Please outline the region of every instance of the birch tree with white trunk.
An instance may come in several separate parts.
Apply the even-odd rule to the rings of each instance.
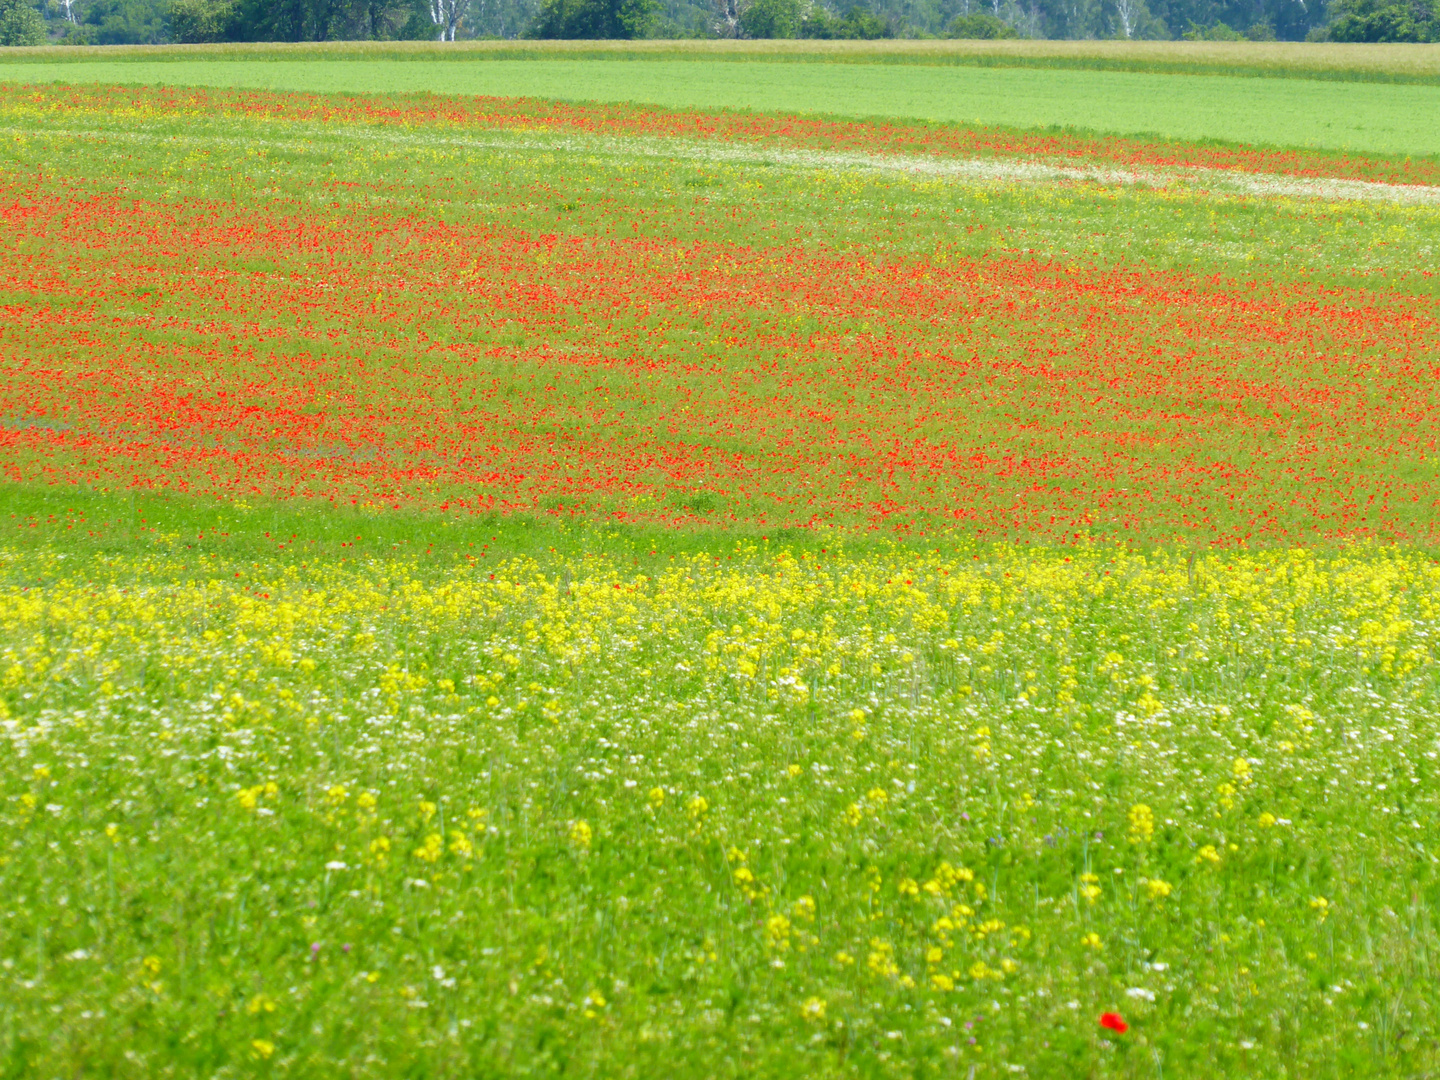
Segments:
[[[1143,0],[1115,0],[1116,10],[1124,37],[1130,39],[1143,7]]]
[[[468,8],[469,0],[429,0],[429,9],[432,22],[438,27],[438,41],[455,41],[456,31]]]

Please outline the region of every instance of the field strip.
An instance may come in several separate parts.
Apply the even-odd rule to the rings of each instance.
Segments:
[[[805,168],[900,172],[980,183],[1042,183],[1060,181],[1166,188],[1181,184],[1199,184],[1205,192],[1321,199],[1329,201],[1366,201],[1413,205],[1440,205],[1440,188],[1335,178],[1309,179],[1201,168],[1167,170],[1058,165],[1032,160],[1004,160],[977,158],[948,160],[917,156],[896,156],[801,150],[760,153],[691,142],[683,149],[634,150],[637,154],[752,164],[772,163]]]
[[[1338,178],[1308,178],[1199,167],[1133,169],[1093,165],[1066,165],[1034,160],[981,158],[951,159],[912,155],[863,154],[850,151],[790,150],[760,146],[718,145],[710,141],[646,136],[617,137],[569,135],[562,138],[483,138],[396,133],[383,128],[346,126],[325,129],[319,134],[337,141],[356,140],[414,147],[444,146],[458,149],[562,152],[784,168],[898,173],[984,185],[1040,184],[1062,182],[1188,190],[1195,194],[1230,195],[1380,203],[1413,206],[1440,206],[1440,187]],[[188,145],[263,145],[308,151],[316,145],[312,137],[298,141],[89,128],[47,128],[45,136]],[[7,136],[35,136],[33,129],[5,127],[0,129]]]
[[[521,40],[412,41],[236,42],[221,44],[197,44],[12,47],[4,54],[7,63],[129,62],[311,60],[492,60],[496,59],[725,60],[736,62],[842,63],[1001,66],[1045,66],[1154,73],[1215,73],[1282,77],[1440,83],[1440,49],[1424,43],[1344,43],[1159,41],[922,39],[838,40],[797,39],[627,40]]]
[[[215,64],[179,60],[169,63],[0,64],[0,80],[11,83],[157,86],[373,96],[411,93],[562,101],[574,105],[627,104],[709,114],[721,109],[857,120],[867,118],[1001,127],[1019,130],[1071,129],[1130,138],[1190,141],[1213,139],[1250,146],[1436,159],[1440,154],[1440,87],[1252,78],[1218,75],[1157,75],[1123,72],[889,65],[753,63],[738,71],[735,62],[647,61],[643,63],[498,59],[470,64],[440,61],[349,61],[341,63],[230,62]]]

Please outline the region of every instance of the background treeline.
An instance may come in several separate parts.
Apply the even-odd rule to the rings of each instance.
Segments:
[[[1241,40],[1440,41],[1440,0],[0,0],[0,45],[55,43],[100,44],[231,41],[450,40],[469,38],[845,38],[924,37],[1097,39],[1101,38]]]

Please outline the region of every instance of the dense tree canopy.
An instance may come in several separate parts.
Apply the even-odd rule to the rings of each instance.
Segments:
[[[1433,0],[1339,0],[1335,19],[1328,29],[1329,39],[1344,42],[1440,42],[1440,2]]]
[[[0,46],[25,46],[43,44],[46,38],[46,27],[37,10],[23,0],[0,0]]]
[[[0,43],[17,44],[48,39],[102,44],[258,40],[291,41],[429,39],[526,36],[549,38],[715,37],[864,39],[890,36],[1197,39],[1210,40],[1330,38],[1337,41],[1440,41],[1440,0],[0,0]]]
[[[1019,37],[1018,32],[1014,27],[989,12],[978,12],[972,14],[959,16],[950,24],[949,31],[952,37],[970,39],[1002,39]]]
[[[646,36],[655,18],[657,6],[653,0],[545,0],[527,36],[542,38],[585,39],[628,39]],[[768,0],[781,3],[786,0]]]

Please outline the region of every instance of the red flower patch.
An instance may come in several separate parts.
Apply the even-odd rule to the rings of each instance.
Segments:
[[[1127,1031],[1129,1026],[1126,1022],[1119,1014],[1112,1012],[1106,1012],[1101,1015],[1099,1022],[1102,1027],[1115,1032],[1118,1034],[1123,1034]]]

